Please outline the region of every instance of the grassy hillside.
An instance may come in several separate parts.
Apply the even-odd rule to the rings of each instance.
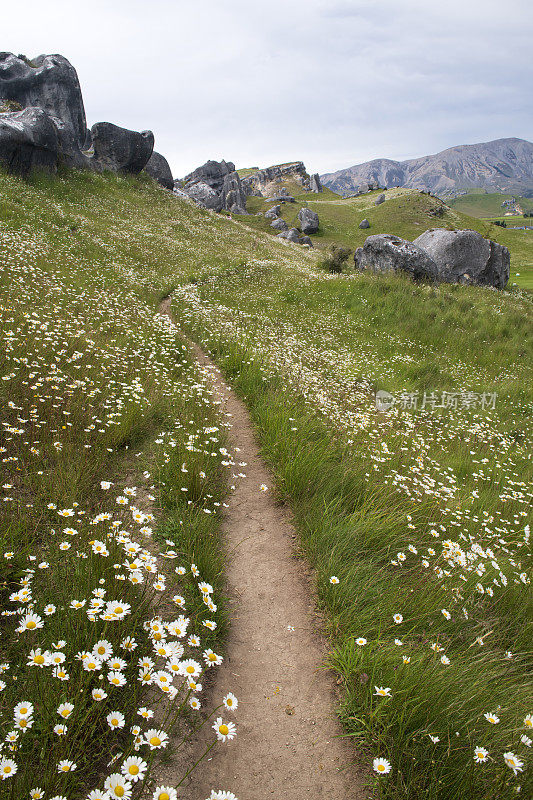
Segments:
[[[157,659],[150,627],[161,581],[191,622],[187,633],[200,633],[202,648],[182,654],[200,662],[203,649],[220,647],[226,622],[218,509],[224,495],[224,473],[234,460],[226,454],[223,423],[177,329],[153,317],[159,300],[174,289],[177,321],[212,352],[254,413],[264,452],[275,470],[280,493],[291,504],[304,552],[316,570],[316,586],[331,643],[328,663],[343,687],[342,717],[360,758],[386,757],[393,768],[376,789],[376,796],[409,800],[505,800],[531,792],[531,778],[520,772],[532,752],[521,738],[530,733],[531,692],[531,553],[528,527],[532,395],[531,302],[528,293],[457,286],[418,286],[399,276],[331,276],[320,269],[321,254],[282,242],[259,229],[265,217],[234,219],[200,210],[145,180],[72,173],[28,184],[0,173],[1,337],[0,401],[4,424],[0,533],[4,547],[2,660],[6,665],[0,723],[5,738],[15,730],[17,775],[0,784],[0,797],[27,797],[36,784],[34,763],[43,763],[38,783],[47,793],[77,798],[121,765],[107,766],[109,753],[129,755],[140,741],[129,733],[132,724],[153,728],[136,711],[148,701],[137,678],[138,657]],[[428,208],[412,208],[409,195],[393,193],[383,207],[362,206],[372,200],[314,200],[325,225],[324,241],[365,215],[373,222],[396,210],[398,227],[411,232]],[[84,657],[104,638],[123,662],[124,687],[108,687],[104,700],[94,700],[93,689],[110,683],[102,663],[89,671]],[[32,702],[35,724],[19,734],[12,709],[21,701]],[[196,586],[201,577],[214,587],[218,610],[207,611]],[[124,564],[131,547],[150,564],[157,558],[156,574]],[[391,391],[397,400],[389,412],[375,410],[375,389]],[[58,706],[73,703],[67,737],[57,734]],[[14,633],[26,618],[28,591],[31,611],[40,617],[37,627]],[[137,522],[131,506],[149,493],[155,498]],[[63,653],[67,679],[60,678],[50,660],[56,649]],[[106,604],[121,600],[129,609],[106,619]],[[105,718],[119,710],[126,724],[118,733]],[[516,776],[503,757],[511,750],[518,761]],[[59,773],[59,761],[76,762],[75,772]],[[474,764],[474,747],[488,750],[487,759]],[[185,701],[176,717],[177,731],[183,730]],[[144,743],[139,753],[148,763],[154,752]],[[25,663],[42,654],[49,668]],[[216,631],[205,630],[205,618],[219,622]],[[179,560],[159,558],[170,547]],[[177,703],[190,694],[181,684]],[[132,657],[127,636],[136,639]]]
[[[467,194],[450,200],[449,205],[456,210],[467,215],[479,218],[500,218],[505,212],[501,204],[512,197],[515,197],[518,203],[523,210],[528,210],[533,207],[533,198],[526,198],[508,194],[494,193],[485,193],[480,190],[471,192]]]
[[[385,191],[386,202],[377,206],[373,203],[382,192],[372,192],[356,198],[343,199],[328,190],[319,195],[295,191],[296,204],[283,204],[281,215],[288,225],[298,227],[297,213],[304,204],[319,214],[320,226],[318,233],[312,236],[314,246],[321,249],[328,248],[333,244],[340,244],[355,249],[363,244],[368,235],[390,233],[412,241],[429,228],[439,227],[467,228],[476,230],[509,248],[511,255],[511,281],[526,288],[533,288],[533,231],[514,231],[501,229],[490,221],[468,216],[455,208],[450,208],[437,199],[412,190],[398,188]],[[268,219],[255,215],[268,209],[272,204],[262,198],[250,197],[247,202],[247,210],[254,216],[241,218],[243,223],[260,230],[273,232]],[[370,228],[362,230],[358,226],[365,217],[370,221]]]

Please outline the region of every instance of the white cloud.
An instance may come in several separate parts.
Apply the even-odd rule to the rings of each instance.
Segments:
[[[269,0],[265,4],[239,0],[153,0],[149,3],[136,0],[93,1],[77,8],[65,0],[27,1],[18,12],[13,4],[2,12],[2,49],[34,55],[44,52],[59,52],[69,58],[79,72],[89,124],[103,119],[136,129],[151,128],[156,136],[156,148],[168,157],[176,174],[181,176],[208,158],[228,158],[240,165],[265,165],[291,159],[303,159],[311,171],[330,171],[375,157],[406,158],[437,151],[451,145],[508,136],[531,138],[532,122],[529,81],[533,21],[528,0],[506,0],[504,8],[495,0],[453,0],[432,6],[425,0]]]

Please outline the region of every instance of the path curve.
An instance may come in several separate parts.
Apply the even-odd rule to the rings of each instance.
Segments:
[[[342,729],[334,712],[335,698],[331,673],[322,669],[327,645],[320,634],[308,580],[301,560],[295,554],[295,532],[285,507],[274,499],[271,491],[261,491],[261,484],[272,487],[272,477],[261,458],[250,415],[244,404],[225,383],[218,369],[198,346],[194,345],[195,356],[202,367],[210,373],[215,393],[222,401],[232,427],[229,432],[233,447],[239,448],[238,461],[245,462],[246,479],[237,481],[223,520],[223,538],[228,552],[227,576],[230,599],[229,610],[231,624],[224,663],[216,671],[215,700],[232,690],[240,702],[235,717],[238,735],[234,740],[218,745],[192,775],[186,790],[187,800],[205,800],[213,788],[230,790],[241,800],[359,800],[369,795],[362,789],[362,780],[351,764],[354,760],[353,746],[342,736]],[[160,313],[170,315],[170,302],[169,298],[161,304]],[[213,732],[203,729],[205,741],[212,740]]]

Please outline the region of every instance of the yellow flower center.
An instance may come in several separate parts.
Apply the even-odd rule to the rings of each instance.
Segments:
[[[528,720],[525,722],[525,726],[529,728],[532,728],[533,726],[533,722],[532,720]]]
[[[125,792],[124,788],[121,786],[119,785],[114,788],[115,795],[118,797],[123,797]]]
[[[228,706],[232,706],[232,701],[229,697],[226,702]]]
[[[116,614],[123,613],[123,608],[119,606],[118,605],[115,609],[115,612]]]
[[[153,746],[158,746],[162,743],[161,742],[160,738],[156,736],[152,736],[149,741],[149,743]]]
[[[158,800],[170,800],[170,795],[166,792],[161,792],[158,796]]]
[[[36,655],[34,658],[34,662],[37,664],[43,664],[45,660],[44,656],[40,655]]]
[[[64,709],[61,713],[61,714],[64,718],[68,718],[70,711],[66,709]]]
[[[20,709],[20,713],[23,714],[27,714],[28,712],[28,711],[27,707],[24,707]]]
[[[133,764],[128,768],[128,772],[132,775],[137,775],[139,772],[139,768],[137,765]]]
[[[188,665],[190,666],[187,666],[186,671],[190,674],[194,673],[194,667],[192,665]]]
[[[105,647],[101,646],[98,649],[98,654],[101,655],[105,654]]]
[[[219,731],[221,734],[222,735],[226,735],[229,733],[229,729],[227,725],[225,724],[223,724],[219,726]]]
[[[155,641],[159,641],[162,639],[162,635],[161,634],[156,632],[153,637]]]
[[[26,727],[27,723],[27,721],[26,719],[22,719],[19,721],[19,725],[21,728]]]
[[[36,624],[35,621],[31,620],[29,621],[28,621],[26,625],[27,629],[32,629],[36,628]]]
[[[5,765],[3,769],[4,774],[8,774],[11,772],[12,768],[8,765]]]

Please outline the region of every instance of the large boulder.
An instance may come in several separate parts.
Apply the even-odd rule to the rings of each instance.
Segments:
[[[359,224],[359,229],[368,229],[370,228],[370,224],[368,220],[369,219],[364,218]]]
[[[154,150],[144,169],[152,177],[162,186],[173,191],[174,185],[174,181],[170,167],[166,158]]]
[[[281,206],[279,205],[275,205],[267,211],[265,212],[264,216],[268,219],[275,219],[279,217],[281,212]]]
[[[60,160],[70,166],[80,167],[86,165],[86,160],[81,152],[85,142],[87,129],[81,89],[76,71],[67,59],[60,55],[40,55],[32,60],[3,51],[0,55],[0,101],[14,101],[24,108],[41,108],[56,126]]]
[[[385,202],[385,193],[384,195],[383,193],[379,195],[374,202],[374,203],[376,206],[381,204]]]
[[[299,232],[296,228],[292,228],[281,232],[278,234],[278,238],[282,238],[295,243],[299,243],[300,238],[299,236]]]
[[[312,234],[317,233],[319,226],[319,217],[317,213],[307,208],[301,208],[298,214],[298,220],[300,221],[302,232],[305,234]]]
[[[18,112],[0,113],[0,162],[11,172],[24,176],[34,169],[43,169],[48,171],[55,172],[57,167],[59,147],[57,129],[47,113],[40,108],[30,107]]]
[[[287,202],[294,203],[296,202],[295,198],[287,194],[280,194],[273,197],[267,198],[268,202],[283,203]]]
[[[484,238],[479,232],[471,230],[430,229],[415,240],[414,244],[428,253],[437,266],[439,280],[450,283],[459,282],[493,286],[500,289],[506,286],[510,273],[510,257],[509,250],[495,242]]]
[[[243,189],[238,172],[234,171],[225,176],[223,183],[222,190],[223,207],[230,212],[237,214],[246,214],[246,196]]]
[[[392,272],[401,271],[406,273],[415,279],[421,279],[436,280],[438,276],[437,266],[430,256],[424,250],[412,243],[399,237],[387,234],[379,234],[367,238],[362,248],[355,250],[354,259],[356,269],[377,272]]]
[[[154,137],[151,131],[138,132],[120,127],[108,122],[99,122],[92,126],[91,131],[92,144],[94,152],[93,158],[101,168],[121,173],[138,174],[147,164],[152,154],[154,145]]]
[[[323,188],[321,183],[319,174],[317,173],[310,176],[310,182],[309,187],[311,192],[318,193],[323,192]]]
[[[280,232],[288,230],[288,226],[286,222],[280,217],[279,217],[272,222],[270,227]]]
[[[218,212],[222,210],[223,206],[223,199],[221,194],[207,184],[202,182],[198,182],[191,185],[186,186],[184,190],[185,194],[193,199],[200,207],[212,210]]]
[[[217,191],[221,191],[223,187],[225,177],[235,171],[235,164],[231,162],[208,160],[205,164],[199,167],[189,174],[184,178],[185,190],[188,191],[188,186],[200,182],[206,184]]]

